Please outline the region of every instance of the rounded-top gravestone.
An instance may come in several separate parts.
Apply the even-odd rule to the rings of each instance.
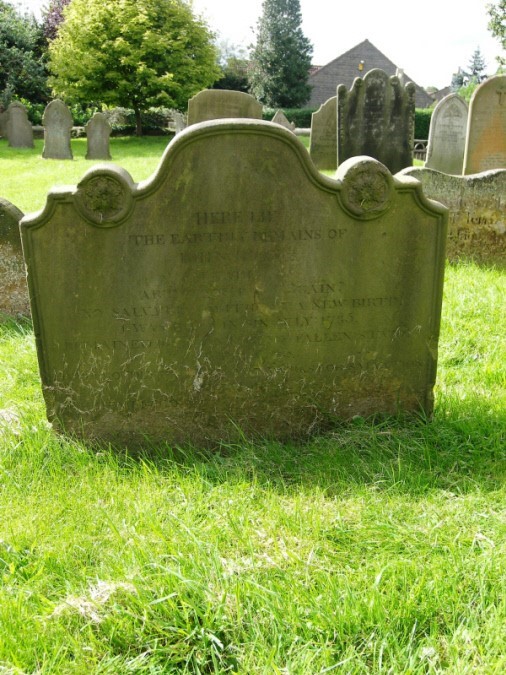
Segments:
[[[60,159],[73,159],[70,141],[70,136],[73,124],[72,116],[67,106],[60,100],[57,99],[50,102],[47,106],[44,113],[42,121],[44,128],[44,139],[43,158]]]

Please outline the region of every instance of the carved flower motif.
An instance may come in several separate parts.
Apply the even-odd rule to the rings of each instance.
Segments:
[[[368,212],[377,209],[381,209],[389,199],[389,187],[384,175],[377,173],[363,172],[354,177],[353,184],[349,186],[348,197],[350,204],[364,212]]]
[[[121,210],[124,197],[124,191],[122,187],[118,182],[111,178],[103,175],[102,177],[92,178],[85,186],[82,193],[82,201],[85,208],[99,215],[101,220],[107,220],[113,216]]]

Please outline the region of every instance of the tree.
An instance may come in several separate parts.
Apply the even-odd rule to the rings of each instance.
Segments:
[[[257,40],[252,52],[252,70],[250,78],[251,91],[259,100],[271,107],[297,107],[302,105],[309,99],[311,88],[308,82],[313,47],[304,35],[301,26],[302,19],[299,0],[264,0],[262,7],[263,12],[257,24]]]
[[[491,4],[487,5],[487,9],[490,19],[488,27],[492,35],[499,40],[500,43],[503,50],[506,50],[506,0],[500,0],[495,4]],[[497,59],[500,65],[506,65],[506,58],[498,56]]]
[[[142,134],[141,113],[151,106],[162,105],[181,109],[186,107],[188,99],[202,89],[211,85],[220,75],[212,35],[204,22],[194,16],[190,7],[182,0],[73,0],[65,10],[65,21],[61,23],[57,36],[49,45],[51,84],[55,93],[67,101],[90,104],[94,102],[131,108],[135,111],[137,134]]]
[[[43,31],[44,35],[49,42],[55,39],[58,33],[60,25],[64,18],[64,8],[69,5],[71,0],[50,0],[49,4],[43,15]]]
[[[480,83],[487,78],[483,73],[486,67],[486,64],[479,47],[478,46],[471,58],[468,68],[470,72],[466,73],[469,82]]]
[[[220,55],[219,59],[219,63],[222,73],[220,79],[215,82],[213,86],[214,89],[221,89],[241,91],[246,93],[249,91],[248,68],[249,62],[244,49],[230,44],[226,41],[224,41],[218,45]]]
[[[0,0],[0,99],[4,106],[8,105],[12,98],[24,98],[35,103],[48,101],[49,89],[47,85],[47,75],[42,56],[43,41],[40,27],[32,16],[19,14],[13,6]]]

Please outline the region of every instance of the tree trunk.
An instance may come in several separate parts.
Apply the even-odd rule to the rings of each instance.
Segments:
[[[142,136],[142,130],[141,113],[140,109],[136,107],[134,107],[135,116],[136,124],[136,136]]]

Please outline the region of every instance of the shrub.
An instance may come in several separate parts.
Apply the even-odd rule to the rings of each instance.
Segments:
[[[415,126],[414,135],[415,139],[426,140],[428,139],[431,118],[433,110],[431,107],[426,109],[415,109]]]
[[[302,108],[298,109],[292,108],[294,109],[283,109],[283,111],[289,121],[294,123],[297,128],[310,128],[311,124],[311,116],[314,111],[315,113],[316,108]],[[276,109],[264,107],[262,116],[264,120],[271,121],[276,111]]]

